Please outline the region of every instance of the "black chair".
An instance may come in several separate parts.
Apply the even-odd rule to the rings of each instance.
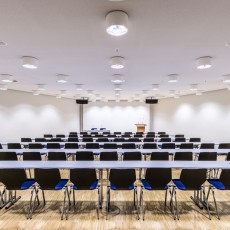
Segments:
[[[150,160],[157,161],[155,160],[160,160],[160,161],[164,160],[168,161],[166,160],[169,160],[169,153],[167,152],[152,152],[151,155]]]
[[[227,154],[226,161],[230,161],[230,152]]]
[[[7,148],[10,149],[22,149],[21,144],[19,143],[7,143]]]
[[[217,159],[217,152],[200,152],[198,157],[198,161],[216,161]]]
[[[142,141],[138,138],[129,138],[129,142],[140,142]]]
[[[115,143],[105,143],[103,146],[104,149],[117,149],[117,144]]]
[[[75,190],[93,190],[97,189],[98,191],[98,197],[97,214],[98,220],[99,218],[99,211],[101,207],[101,195],[99,182],[97,178],[95,169],[70,169],[70,180],[73,184],[70,188],[70,195],[73,194],[73,204],[75,207]],[[70,210],[70,204],[69,202],[69,206],[67,210]]]
[[[59,143],[47,143],[47,149],[60,149],[61,147]]]
[[[167,193],[170,188],[170,186],[168,185],[172,179],[172,172],[171,168],[148,168],[146,171],[145,177],[146,178],[141,180],[142,184],[141,189],[140,201],[142,209],[142,217],[144,221],[144,216],[145,212],[144,207],[144,190],[153,191],[157,191],[161,190],[165,191],[165,210],[166,212]],[[174,214],[174,220],[176,218]],[[174,209],[173,212],[174,213]]]
[[[99,143],[86,143],[85,148],[88,149],[99,149],[100,148]]]
[[[158,149],[158,145],[155,143],[144,143],[143,145],[143,149]]]
[[[44,134],[44,138],[52,138],[54,136],[51,134]]]
[[[134,138],[142,138],[143,136],[143,134],[134,134]]]
[[[147,137],[143,139],[143,142],[154,142],[156,140],[153,138]]]
[[[46,138],[35,138],[35,142],[46,142]]]
[[[125,138],[114,138],[113,142],[125,142]]]
[[[160,134],[159,137],[162,138],[169,138],[169,135],[167,134]]]
[[[57,138],[52,138],[49,140],[46,141],[48,142],[60,142],[64,141],[60,138],[55,137]]]
[[[225,190],[230,190],[230,179],[229,181],[230,175],[230,170],[228,169],[223,169],[221,172],[219,179],[208,179],[208,181],[210,184],[210,185],[207,196],[207,200],[208,200],[210,192],[211,189],[213,197],[213,198],[215,206],[216,216],[217,214],[218,219],[220,219],[220,215],[217,207],[217,203],[216,201],[215,194],[214,190],[216,189],[224,191]]]
[[[162,144],[161,148],[164,149],[175,149],[176,145],[175,147],[175,143],[162,143]]]
[[[215,148],[215,144],[213,143],[201,143],[200,148],[201,149],[214,149]]]
[[[64,152],[48,152],[48,160],[57,161],[61,161],[59,160],[64,161],[66,160],[66,153]]]
[[[100,137],[98,138],[103,137],[103,134],[95,134],[95,137],[97,138]]]
[[[121,132],[114,132],[115,135],[121,135]]]
[[[149,135],[155,135],[157,133],[153,132],[147,132],[147,135],[151,134]]]
[[[28,149],[43,149],[43,145],[40,143],[29,143],[28,147],[30,148]]]
[[[69,134],[69,138],[78,138],[78,134]]]
[[[174,159],[174,161],[179,161],[177,160],[182,161],[192,161],[193,159],[193,153],[191,152],[175,152]]]
[[[164,138],[160,138],[159,142],[171,142],[171,138],[163,137]]]
[[[56,138],[65,138],[65,135],[63,134],[58,134],[57,133]]]
[[[218,147],[218,149],[230,149],[230,143],[220,143]]]
[[[154,134],[148,134],[147,133],[146,138],[155,138],[157,136]]]
[[[63,206],[61,214],[61,218],[62,220],[65,214],[67,220],[67,211],[69,207],[69,203],[68,201],[68,205],[66,205],[66,193],[69,201],[69,194],[67,187],[68,179],[61,179],[61,177],[59,169],[43,169],[35,168],[35,180],[38,184],[38,186],[36,186],[31,194],[30,204],[30,208],[28,216],[28,218],[32,219],[32,215],[35,209],[36,199],[38,200],[38,196],[40,189],[42,192],[43,201],[44,207],[46,204],[45,195],[44,191],[49,190],[57,191],[60,190],[64,189],[64,195]],[[33,197],[35,193],[35,197],[33,199]]]
[[[177,134],[176,133],[175,138],[184,138],[184,134]]]
[[[82,140],[82,142],[93,142],[93,138],[91,137],[83,137]]]
[[[78,132],[70,132],[69,135],[78,135]]]
[[[158,135],[166,134],[166,132],[158,132]]]
[[[118,153],[115,151],[111,152],[101,152],[100,155],[100,160],[103,161],[117,161],[118,159]]]
[[[132,135],[132,132],[124,132],[124,134]]]
[[[80,132],[80,135],[84,135],[88,134],[88,132]]]
[[[79,141],[78,137],[70,137],[66,140],[69,142],[79,142]]]
[[[135,169],[111,169],[110,172],[109,180],[110,184],[107,187],[107,193],[106,212],[106,219],[108,219],[108,213],[110,209],[110,191],[113,190],[134,190],[134,204],[137,211],[137,216],[139,220],[138,204],[137,189],[137,188],[134,183],[136,180]]]
[[[32,142],[32,139],[30,138],[21,138],[21,142]]]
[[[79,147],[78,143],[65,143],[65,149],[78,149]]]
[[[175,140],[175,142],[186,142],[186,138],[182,137],[176,137]]]
[[[136,147],[135,143],[123,143],[122,145],[122,149],[136,149]]]
[[[190,137],[189,142],[201,142],[201,138],[191,138]]]
[[[145,133],[143,132],[136,132],[136,135],[141,135],[141,136]]]
[[[91,134],[83,134],[83,138],[93,137],[91,135]]]
[[[203,206],[208,211],[209,219],[211,219],[209,209],[208,203],[206,198],[205,189],[203,185],[205,183],[207,170],[205,169],[182,169],[180,176],[180,179],[174,179],[172,180],[174,184],[172,194],[175,198],[176,210],[176,214],[178,221],[179,219],[179,215],[177,202],[176,189],[178,189],[182,191],[194,191],[194,197],[191,196],[191,198],[197,206],[201,208]],[[201,196],[199,191],[203,192],[203,197],[202,194]],[[202,206],[199,205],[201,204]]]
[[[94,160],[94,155],[92,151],[77,151],[76,154],[76,160],[79,161],[89,161],[87,160],[92,161]]]
[[[106,137],[111,138],[115,138],[117,136],[114,134],[108,134],[108,136]]]
[[[91,132],[91,135],[97,135],[99,133],[97,132]]]
[[[121,136],[121,137],[126,138],[132,137],[131,136],[131,134],[124,134],[122,135]]]
[[[98,142],[109,142],[109,139],[105,137],[100,137],[102,138],[98,138],[97,141]]]
[[[135,152],[124,152],[123,154],[123,158],[124,162],[126,160],[142,160],[142,156],[141,152],[137,151],[133,151]]]
[[[181,143],[180,145],[180,149],[193,149],[194,147],[193,143]]]
[[[0,144],[0,149],[3,149],[1,142]]]
[[[23,152],[23,160],[26,161],[41,161],[41,156],[40,152]]]
[[[17,161],[18,160],[16,152],[12,152],[14,151],[10,152],[0,152],[0,161],[12,161],[10,160],[14,161]]]

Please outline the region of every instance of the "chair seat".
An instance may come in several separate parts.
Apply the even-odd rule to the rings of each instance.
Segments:
[[[142,182],[144,188],[148,190],[159,190],[159,188],[152,188],[150,184],[145,180],[144,179],[140,181]],[[166,190],[170,187],[167,185],[163,188],[160,189],[162,190]]]
[[[29,187],[33,187],[32,186],[35,182],[35,180],[33,179],[27,179],[21,186],[21,190],[25,190],[31,188]]]
[[[62,187],[65,187],[68,181],[68,179],[61,179],[57,185],[56,185],[54,189],[56,190],[60,190],[64,188]]]
[[[117,190],[118,189],[114,184],[110,183],[110,188],[113,190]],[[131,184],[127,189],[122,189],[125,190],[133,190],[135,186],[133,185],[135,184]],[[122,190],[120,187],[119,190]]]
[[[180,179],[174,179],[172,180],[174,184],[178,189],[183,190],[192,190],[187,188],[186,188],[184,184],[182,183]],[[202,188],[200,185],[199,187],[194,190],[201,190]]]
[[[90,187],[89,189],[92,190],[97,189],[98,185],[98,180],[97,180],[94,182],[93,183]],[[79,190],[78,189],[76,185],[73,185],[73,189],[75,190]]]
[[[221,190],[225,190],[225,186],[224,185],[219,179],[208,179],[208,182],[217,189]]]

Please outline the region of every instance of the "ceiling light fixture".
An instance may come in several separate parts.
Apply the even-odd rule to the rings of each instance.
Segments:
[[[159,90],[159,84],[153,84],[152,86],[152,90]]]
[[[60,83],[66,83],[67,81],[67,79],[68,75],[60,74],[58,74],[57,77],[57,82]]]
[[[176,74],[172,74],[168,75],[168,82],[171,83],[176,83],[178,80],[178,75]]]
[[[93,90],[88,90],[87,92],[89,96],[92,96],[93,94]]]
[[[142,90],[142,95],[147,95],[148,94],[148,90]]]
[[[5,83],[12,83],[13,81],[13,79],[11,75],[7,74],[1,74],[1,81]]]
[[[125,12],[121,11],[110,11],[106,16],[106,32],[111,35],[114,36],[121,36],[127,33],[128,31],[128,16]]]
[[[120,82],[120,84],[125,82],[124,78],[123,80],[123,75],[117,74],[116,74],[111,77],[113,77],[111,81],[113,83],[119,84]]]
[[[40,95],[40,91],[38,90],[33,90],[33,95],[36,96]]]
[[[203,92],[201,90],[197,90],[196,93],[197,96],[199,96],[203,95]]]
[[[57,95],[56,96],[57,99],[61,99],[63,97],[60,95],[61,94]]]
[[[61,96],[65,96],[67,93],[67,91],[65,90],[60,90],[60,94]]]
[[[0,90],[5,91],[9,88],[6,87],[8,86],[4,84],[0,84]]]
[[[174,95],[174,97],[175,99],[179,99],[181,97],[178,95]]]
[[[224,75],[223,83],[230,83],[230,74],[226,74],[228,75]]]
[[[110,59],[111,65],[110,64],[111,68],[116,69],[120,69],[124,68],[124,64],[125,60],[123,57],[117,56],[115,56]]]
[[[37,69],[38,67],[38,59],[35,58],[30,56],[24,56],[20,59],[22,59],[22,66],[26,68],[33,69]]]
[[[201,57],[197,59],[196,58],[196,63],[197,69],[206,69],[211,67],[212,65],[212,57],[208,56],[204,56],[206,57]]]
[[[76,85],[76,90],[82,90],[82,84],[76,84],[75,87]]]
[[[174,96],[175,94],[175,90],[169,90],[169,95]]]
[[[198,85],[196,84],[191,84],[190,87],[191,92],[192,91],[196,91],[198,87]]]
[[[37,90],[43,91],[44,89],[45,91],[45,85],[43,84],[38,84],[37,86]]]
[[[122,84],[115,84],[114,86],[114,90],[117,91],[121,91],[122,90],[121,85]]]
[[[116,96],[120,96],[120,90],[115,90],[115,94]]]

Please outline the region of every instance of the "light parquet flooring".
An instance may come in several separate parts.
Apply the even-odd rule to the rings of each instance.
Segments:
[[[190,230],[209,229],[216,230],[223,229],[225,230],[230,229],[230,191],[216,191],[216,196],[221,216],[221,221],[216,218],[212,196],[210,196],[210,203],[212,220],[209,220],[206,210],[202,210],[195,206],[190,197],[192,192],[177,191],[180,214],[180,220],[174,220],[169,209],[165,212],[164,209],[164,192],[160,191],[153,192],[149,191],[144,191],[145,209],[145,220],[138,220],[133,206],[133,192],[127,191],[119,191],[117,192],[111,191],[111,210],[107,221],[105,217],[106,180],[102,180],[103,190],[103,207],[100,213],[100,218],[98,221],[96,211],[97,191],[76,191],[76,207],[70,211],[68,220],[60,220],[60,214],[63,197],[63,191],[49,191],[45,192],[47,203],[45,207],[41,204],[34,212],[32,220],[27,220],[26,216],[30,195],[30,190],[17,192],[23,197],[17,203],[8,210],[4,209],[0,210],[0,229],[9,230],[18,229],[48,230],[59,229],[63,230],[68,229],[77,229],[86,230],[90,229],[111,230],[137,229],[152,230],[164,229],[171,230]],[[179,170],[173,170],[173,178],[178,177]],[[68,173],[61,169],[63,179]],[[141,193],[139,188],[138,195]],[[40,198],[41,201],[41,193]]]

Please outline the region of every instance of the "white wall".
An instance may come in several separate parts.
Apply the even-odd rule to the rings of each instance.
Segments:
[[[154,106],[153,110],[153,122],[155,131],[165,131],[171,134],[184,134],[188,137],[201,137],[203,142],[204,141],[230,142],[230,91],[224,90],[217,91],[209,92],[203,94],[202,96],[198,96],[194,95],[184,96],[178,99],[173,98],[160,100],[158,104]]]
[[[117,131],[122,131],[120,132],[129,131],[135,132],[136,128],[135,124],[139,123],[143,123],[147,124],[146,130],[150,129],[149,128],[149,119],[150,121],[149,112],[149,106],[143,103],[135,102],[132,103],[124,102],[115,103],[117,102],[109,102],[105,103],[101,102],[94,103],[89,103],[88,105],[84,105],[84,118],[83,127],[87,130],[93,127],[98,128],[106,128],[112,131],[112,132]]]
[[[72,131],[79,131],[79,106],[75,104],[75,100],[67,99],[57,99],[54,97],[42,95],[38,96],[34,96],[30,93],[23,92],[17,91],[10,90],[6,91],[0,91],[0,142],[9,141],[7,142],[20,141],[20,137],[42,137],[44,133],[59,134],[66,134]]]

